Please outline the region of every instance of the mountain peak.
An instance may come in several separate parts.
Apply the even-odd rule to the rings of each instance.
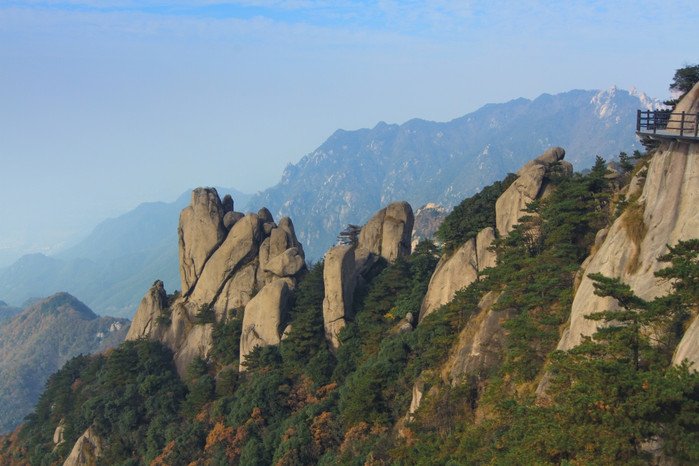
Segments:
[[[84,320],[92,320],[98,317],[92,310],[79,300],[66,292],[60,292],[40,301],[26,311],[31,312],[36,312],[45,315],[57,315],[67,313],[73,313],[78,315]]]

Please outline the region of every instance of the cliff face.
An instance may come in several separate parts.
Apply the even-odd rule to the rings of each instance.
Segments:
[[[681,240],[687,240],[697,237],[699,232],[699,143],[664,140],[651,160],[644,180],[638,178],[632,182],[628,196],[632,203],[625,213],[612,224],[602,244],[586,262],[587,266],[572,305],[569,327],[564,333],[558,345],[559,349],[568,350],[581,342],[582,335],[590,335],[596,331],[596,322],[584,318],[591,313],[614,308],[615,303],[612,299],[596,296],[589,274],[600,273],[608,277],[620,278],[622,282],[628,284],[637,295],[647,300],[668,293],[671,284],[656,277],[654,273],[664,266],[657,258],[668,251],[667,245],[674,245]],[[680,103],[675,112],[691,110],[695,112],[699,104],[699,84]],[[637,183],[643,183],[643,187],[637,199],[633,201]],[[684,354],[696,361],[697,355]],[[684,343],[680,346],[686,348],[689,343]],[[684,338],[691,338],[689,331]]]
[[[270,294],[264,288],[281,280],[287,289],[292,289],[306,270],[303,248],[297,240],[291,220],[284,217],[277,225],[267,209],[263,208],[256,214],[244,215],[233,210],[233,200],[226,196],[222,202],[214,188],[198,188],[192,193],[191,204],[182,211],[178,230],[180,239],[180,273],[182,280],[182,295],[176,299],[169,299],[160,281],[156,282],[143,299],[126,340],[131,340],[145,337],[161,341],[175,353],[175,362],[180,375],[184,374],[187,367],[195,357],[207,357],[211,349],[212,321],[226,323],[231,315],[250,304],[253,296],[259,292],[262,297]],[[266,313],[251,311],[246,319],[247,328],[263,335],[277,334],[277,339],[267,336],[261,339],[271,345],[280,338],[279,321],[284,319],[282,314],[270,320]],[[241,360],[251,350],[257,340],[246,333],[241,341]],[[285,310],[284,300],[279,299],[270,313],[283,314]],[[276,283],[275,289],[282,286]]]

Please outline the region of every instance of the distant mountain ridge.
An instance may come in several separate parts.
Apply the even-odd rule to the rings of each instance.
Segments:
[[[374,128],[352,131],[338,130],[316,150],[302,158],[299,163],[287,165],[279,184],[253,196],[249,205],[266,205],[275,217],[289,216],[294,219],[296,230],[309,258],[317,259],[334,243],[338,233],[349,223],[362,224],[381,206],[397,200],[406,200],[414,206],[421,206],[431,202],[450,208],[464,198],[473,195],[483,187],[517,169],[533,157],[554,146],[564,146],[569,161],[579,170],[591,166],[597,154],[609,159],[620,152],[642,148],[634,136],[636,109],[641,108],[658,108],[661,103],[635,91],[624,91],[614,87],[603,91],[576,90],[555,95],[544,94],[533,100],[521,98],[502,104],[488,104],[475,112],[445,123],[413,119],[401,125],[378,123]]]
[[[117,345],[123,341],[130,324],[128,320],[109,317],[100,317],[78,299],[66,293],[58,293],[29,307],[20,313],[0,321],[0,433],[15,427],[36,403],[46,380],[68,360],[77,355],[98,352]]]
[[[132,318],[144,293],[156,279],[162,280],[173,290],[179,288],[180,280],[177,247],[177,228],[180,210],[189,204],[191,193],[189,189],[173,202],[145,202],[124,215],[103,221],[80,243],[54,256],[39,254],[25,255],[9,267],[0,270],[0,298],[11,304],[19,304],[31,297],[44,297],[60,291],[66,291],[80,298],[99,314]],[[222,194],[229,193],[243,206],[250,195],[228,188],[218,188]]]
[[[308,259],[316,261],[335,243],[338,233],[350,223],[361,224],[382,207],[396,200],[406,200],[416,208],[433,202],[448,209],[553,146],[564,146],[569,161],[579,170],[590,166],[598,154],[606,158],[641,147],[634,137],[636,109],[641,108],[658,108],[659,102],[635,91],[625,91],[614,88],[602,91],[577,90],[555,95],[544,94],[533,100],[520,98],[503,104],[489,104],[474,112],[446,123],[413,119],[401,125],[380,123],[373,128],[353,131],[338,130],[316,150],[284,170],[279,184],[252,196],[233,190],[219,188],[219,195],[231,194],[239,212],[256,212],[262,206],[267,206],[275,218],[291,217]],[[174,202],[146,203],[119,217],[102,223],[81,243],[53,257],[38,254],[25,256],[9,267],[0,270],[0,298],[15,306],[33,296],[47,296],[58,291],[67,291],[80,298],[99,314],[132,317],[148,285],[159,278],[169,290],[179,289],[176,231],[180,211],[189,203],[190,191]]]

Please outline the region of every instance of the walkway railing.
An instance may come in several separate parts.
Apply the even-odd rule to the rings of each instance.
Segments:
[[[656,136],[666,138],[674,138],[695,139],[699,138],[699,113],[673,112],[669,110],[649,111],[637,110],[637,125],[636,132],[640,134]]]

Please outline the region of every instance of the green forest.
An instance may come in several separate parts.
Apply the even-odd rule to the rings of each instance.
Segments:
[[[214,349],[210,360],[195,359],[183,380],[176,375],[170,350],[153,341],[127,342],[105,354],[75,357],[50,378],[35,410],[17,431],[0,439],[1,464],[62,464],[78,437],[90,427],[102,440],[102,451],[95,464],[128,465],[473,464],[649,464],[655,447],[677,464],[699,464],[699,376],[686,365],[671,366],[671,354],[699,304],[699,240],[682,241],[657,260],[667,263],[658,276],[672,283],[672,293],[646,302],[617,279],[594,275],[596,293],[616,300],[619,308],[589,315],[606,325],[569,352],[555,350],[569,316],[577,273],[594,245],[596,232],[624,214],[632,230],[637,200],[619,194],[624,185],[647,169],[648,155],[637,152],[619,155],[619,177],[611,177],[602,157],[588,173],[565,176],[553,169],[546,180],[552,194],[534,203],[509,236],[496,239],[497,266],[483,271],[476,282],[457,293],[453,300],[422,320],[412,331],[400,332],[397,324],[410,313],[416,317],[439,256],[447,255],[485,226],[495,226],[495,201],[513,179],[512,175],[457,205],[436,233],[441,247],[424,240],[409,257],[376,265],[372,279],[354,293],[354,319],[340,332],[341,345],[335,354],[328,349],[323,329],[323,262],[315,263],[295,291],[290,333],[278,346],[258,347],[246,359],[247,372],[237,371],[243,311],[232,309],[227,323],[214,323]],[[443,372],[461,332],[481,311],[479,304],[488,293],[499,296],[494,308],[503,313],[504,346],[495,365],[452,381]],[[408,416],[415,384],[425,393],[418,411]],[[60,424],[64,440],[56,446],[53,435]],[[542,379],[546,386],[545,395],[536,393]]]

